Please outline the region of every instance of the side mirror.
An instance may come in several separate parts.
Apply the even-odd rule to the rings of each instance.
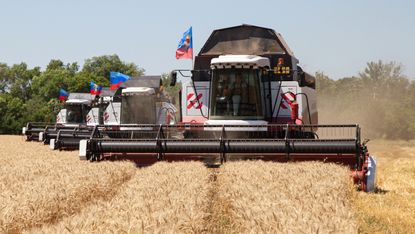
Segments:
[[[170,74],[170,81],[171,79],[170,84],[170,86],[175,86],[177,81],[177,73],[176,71],[172,71]]]
[[[301,87],[305,86],[306,81],[305,78],[305,72],[301,71],[297,73],[299,74],[298,75],[299,79],[298,78],[299,86]]]

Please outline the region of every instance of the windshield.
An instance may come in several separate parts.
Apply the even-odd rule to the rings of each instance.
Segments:
[[[67,112],[66,119],[68,123],[84,123],[84,117],[82,105],[68,105],[66,106]]]
[[[212,84],[211,90],[212,90],[211,100],[210,117],[212,119],[221,119],[250,120],[263,119],[263,114],[261,102],[261,90],[258,70],[252,69],[218,69],[213,71]]]

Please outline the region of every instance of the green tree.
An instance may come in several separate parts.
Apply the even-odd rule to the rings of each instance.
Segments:
[[[9,67],[4,63],[0,63],[0,93],[4,93],[9,89],[8,84],[10,78],[9,71]]]
[[[26,103],[25,115],[24,117],[25,121],[23,122],[48,122],[52,123],[56,121],[56,115],[58,114],[59,110],[63,108],[63,103],[57,99],[53,98],[46,102],[40,97],[39,96],[35,96],[27,102]]]
[[[320,74],[317,74],[317,81],[323,84],[317,84],[318,92],[318,102],[321,123],[359,123],[363,128],[363,132],[367,137],[374,138],[393,138],[407,139],[415,137],[415,93],[415,84],[411,84],[407,78],[402,73],[402,67],[399,63],[378,61],[379,62],[369,62],[364,70],[356,77],[345,78],[337,80],[332,80]]]
[[[359,73],[359,76],[362,80],[366,89],[370,94],[373,99],[382,98],[394,98],[395,95],[405,91],[409,83],[408,79],[402,73],[402,65],[395,62],[391,62],[385,63],[380,60],[377,62],[369,62],[363,72]]]
[[[83,67],[82,72],[92,75],[96,77],[101,77],[109,79],[110,73],[111,71],[120,72],[127,75],[132,76],[139,76],[144,74],[144,69],[140,68],[133,63],[126,63],[120,60],[119,55],[105,55],[103,56],[93,57],[89,59],[85,60],[85,63]]]
[[[0,113],[2,113],[0,116],[0,134],[11,133],[15,134],[20,132],[21,127],[25,124],[24,120],[25,106],[23,100],[18,97],[15,97],[8,93],[2,93],[0,96]]]
[[[62,108],[63,104],[57,99],[59,94],[59,88],[63,88],[70,92],[89,92],[89,82],[93,81],[98,84],[104,86],[109,86],[109,71],[117,71],[131,76],[135,76],[144,74],[144,70],[133,63],[126,63],[120,60],[117,55],[107,55],[87,59],[81,72],[77,63],[64,63],[62,60],[52,59],[43,72],[38,66],[30,70],[25,63],[16,64],[10,67],[6,64],[0,62],[0,133],[18,133],[25,122],[32,121],[37,121],[46,122],[55,121],[55,117],[58,111]]]
[[[77,91],[70,86],[70,81],[73,76],[72,72],[64,66],[48,66],[49,69],[47,69],[38,76],[33,79],[32,89],[36,96],[40,97],[43,102],[48,102],[52,98],[57,98],[59,94],[59,88],[63,88],[68,91],[71,92]],[[55,61],[51,62],[55,65]]]
[[[27,64],[23,63],[19,64],[16,64],[9,68],[6,64],[0,64],[0,77],[1,83],[0,88],[0,92],[6,92],[11,94],[15,97],[19,97],[23,100],[27,100],[31,98],[32,93],[31,88],[32,79],[36,76],[40,74],[40,68],[36,67],[32,69],[28,69]]]

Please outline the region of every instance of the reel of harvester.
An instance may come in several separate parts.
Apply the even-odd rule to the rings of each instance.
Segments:
[[[44,131],[47,126],[52,125],[53,125],[53,123],[41,122],[28,122],[25,127],[22,128],[22,134],[26,136],[26,140],[29,141],[39,141],[39,134]]]
[[[80,157],[91,161],[108,160],[133,160],[140,166],[150,165],[160,160],[171,161],[196,160],[204,161],[208,165],[218,165],[233,160],[260,160],[281,162],[302,161],[321,161],[342,164],[350,168],[355,182],[365,191],[373,191],[376,163],[368,153],[365,145],[361,143],[359,125],[306,125],[284,124],[252,125],[210,125],[196,124],[194,125],[136,125],[129,130],[126,126],[121,134],[117,128],[113,132],[109,129],[100,129],[96,127],[89,140],[82,140],[80,144]],[[103,135],[124,134],[116,138],[107,138]]]
[[[50,147],[51,149],[70,150],[74,150],[79,148],[79,144],[80,140],[90,138],[93,128],[92,126],[81,126],[77,127],[67,128],[60,129],[52,134],[56,136],[52,139],[50,139]]]
[[[38,141],[45,143],[43,144],[49,144],[52,139],[56,139],[57,135],[60,130],[67,131],[72,131],[77,127],[75,126],[65,126],[62,124],[55,124],[51,125],[48,125],[44,128],[42,132],[39,133]]]
[[[80,141],[85,139],[89,139],[93,137],[97,138],[114,139],[124,139],[139,136],[141,135],[133,135],[138,133],[142,135],[142,130],[141,125],[133,124],[125,124],[123,125],[103,125],[87,126],[83,125],[75,127],[66,127],[51,129],[45,134],[45,143],[49,139],[51,149],[70,150],[74,150],[79,148]]]

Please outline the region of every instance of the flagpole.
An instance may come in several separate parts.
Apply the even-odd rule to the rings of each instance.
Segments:
[[[191,31],[191,38],[192,42],[191,40],[192,46],[192,61],[191,70],[195,69],[194,68],[194,52],[193,37],[193,29],[191,25],[192,30]]]

